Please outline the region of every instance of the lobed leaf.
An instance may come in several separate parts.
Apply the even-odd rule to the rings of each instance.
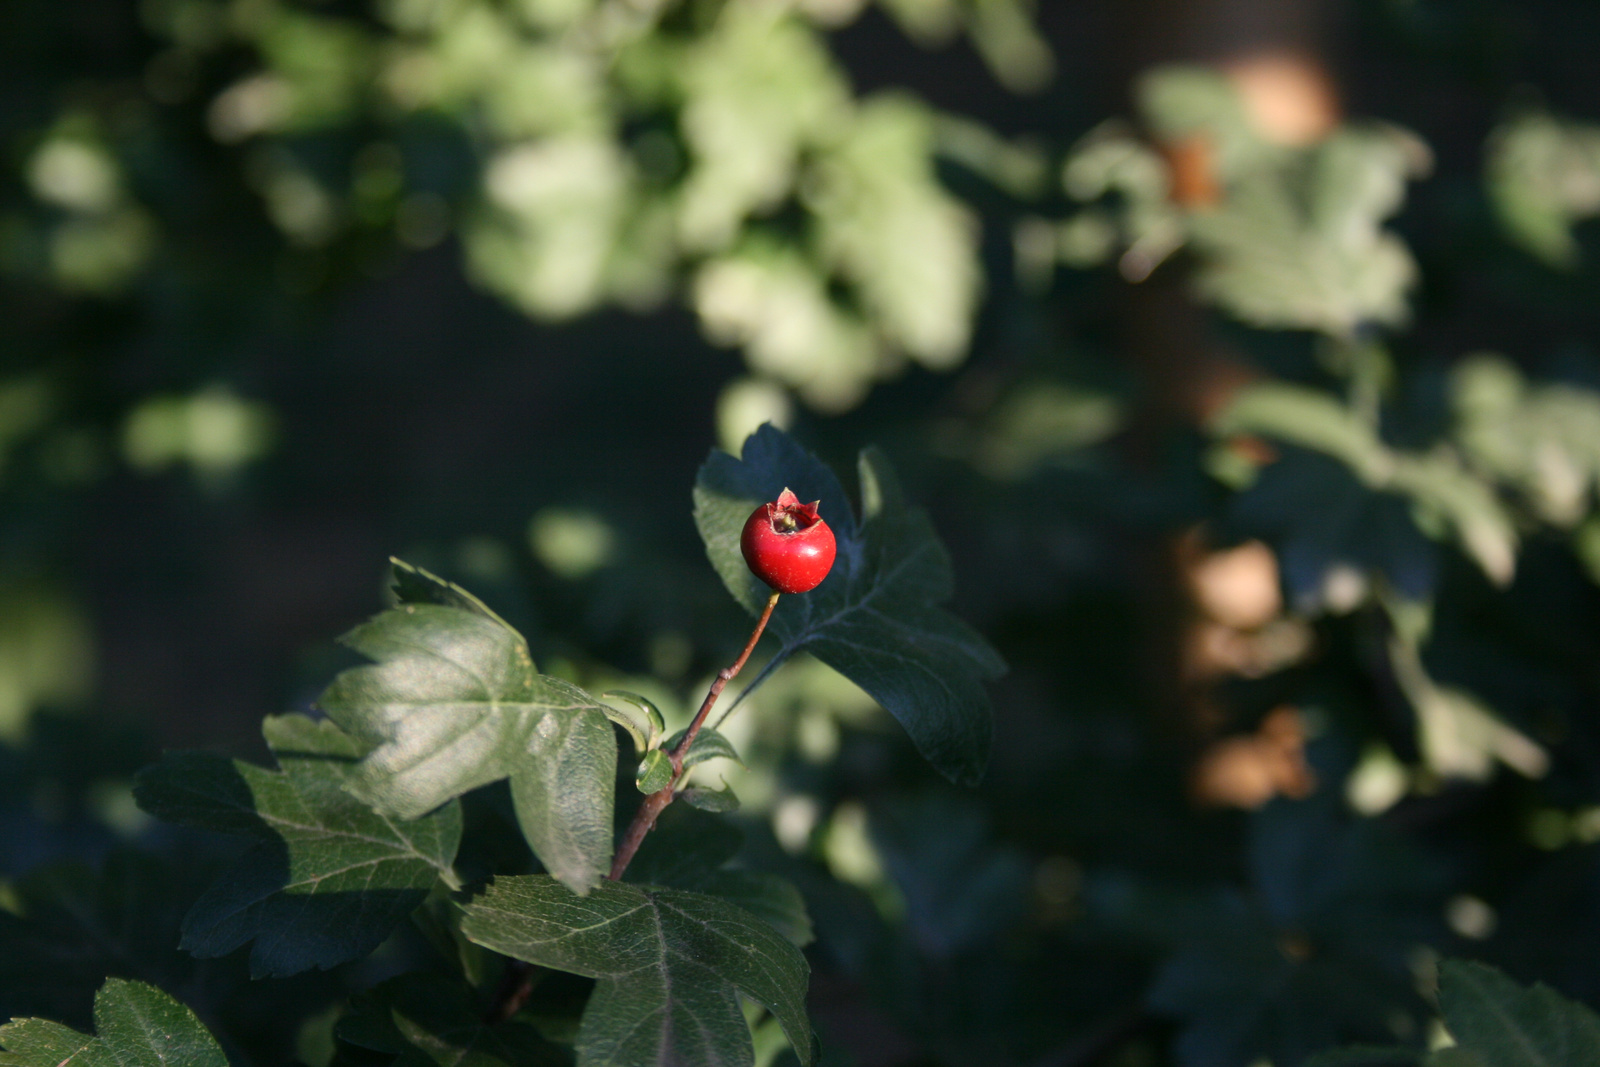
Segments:
[[[490,1023],[484,1022],[485,1006],[476,992],[456,976],[415,972],[392,978],[352,998],[348,1009],[340,1018],[334,1034],[339,1043],[403,1058],[400,1062],[436,1064],[443,1067],[552,1067],[571,1063],[565,1051],[544,1040],[532,1027],[513,1021]]]
[[[925,513],[906,504],[886,459],[873,449],[862,453],[859,466],[862,506],[859,525],[833,472],[782,432],[766,424],[745,442],[742,459],[714,451],[700,469],[695,489],[695,518],[711,562],[734,597],[753,615],[762,609],[769,591],[747,569],[739,549],[739,533],[750,512],[788,486],[804,500],[820,500],[820,513],[834,531],[839,551],[832,573],[812,592],[781,598],[769,626],[782,645],[752,686],[797,651],[806,650],[862,687],[902,724],[923,756],[952,781],[976,783],[987,764],[992,732],[990,704],[983,682],[1004,673],[1005,663],[978,633],[939,607],[954,591],[950,562]]]
[[[737,811],[741,803],[732,787],[725,784],[719,790],[703,786],[688,787],[680,791],[679,798],[693,807],[713,813],[727,813]]]
[[[641,793],[647,795],[660,791],[672,782],[673,769],[671,760],[667,752],[661,749],[655,749],[648,752],[637,768],[636,775],[636,786]]]
[[[1586,1007],[1567,999],[1541,983],[1527,989],[1491,967],[1474,962],[1447,960],[1440,965],[1439,1002],[1446,1026],[1461,1047],[1496,1067],[1597,1067],[1600,1063],[1600,1017]]]
[[[192,1011],[157,988],[139,982],[114,978],[107,980],[96,995],[94,1007],[95,1036],[82,1034],[62,1025],[40,1019],[15,1020],[0,1028],[0,1065],[7,1067],[134,1067],[229,1067],[221,1048]]]
[[[414,822],[399,822],[373,811],[344,790],[364,748],[329,722],[315,722],[299,714],[266,718],[263,733],[280,766],[277,771],[202,753],[174,753],[139,774],[135,794],[142,808],[168,821],[249,837],[255,842],[223,877],[202,894],[184,918],[182,948],[200,957],[219,957],[252,940],[251,968],[254,975],[289,975],[312,968],[326,968],[368,955],[419,904],[442,875],[448,880],[461,833],[461,814],[454,803]]]
[[[776,874],[728,866],[740,850],[743,834],[733,823],[685,804],[675,804],[667,808],[625,872],[626,881],[637,884],[653,884],[703,893],[723,898],[765,920],[799,948],[815,939],[803,896],[794,885]]]
[[[524,961],[598,979],[578,1034],[578,1067],[629,1067],[662,1064],[749,1067],[754,1057],[749,1031],[737,1001],[740,993],[768,1008],[778,1019],[804,1065],[812,1064],[812,1038],[804,1007],[809,970],[803,955],[766,922],[726,901],[699,893],[607,881],[582,898],[545,876],[498,878],[483,895],[465,904],[464,933],[483,946]]]
[[[495,616],[466,607],[426,603],[404,603],[348,633],[343,641],[376,662],[341,673],[321,696],[320,705],[337,724],[372,748],[346,787],[382,814],[413,820],[474,788],[509,777],[516,815],[526,840],[548,871],[579,893],[589,890],[608,869],[611,855],[616,745],[606,708],[575,685],[537,673],[523,637]]]

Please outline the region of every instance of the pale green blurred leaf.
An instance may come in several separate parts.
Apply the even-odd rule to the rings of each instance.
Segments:
[[[1487,147],[1486,184],[1499,218],[1512,240],[1551,266],[1569,268],[1578,263],[1579,247],[1571,232],[1574,222],[1600,214],[1600,126],[1563,120],[1542,112],[1528,112],[1502,123],[1491,136]]]
[[[528,311],[542,317],[563,318],[593,309],[607,294],[608,266],[631,207],[632,168],[618,146],[608,137],[574,134],[506,147],[491,160],[483,177],[490,210],[470,223],[465,236],[470,268],[475,275]]]
[[[1456,419],[1454,435],[1471,464],[1516,491],[1543,521],[1564,529],[1572,528],[1592,511],[1600,483],[1600,392],[1567,383],[1530,384],[1511,362],[1495,355],[1477,354],[1458,363],[1451,375],[1451,397]]]
[[[1216,435],[1259,434],[1312,449],[1343,461],[1369,488],[1401,493],[1411,500],[1418,525],[1434,538],[1452,537],[1497,584],[1508,583],[1514,572],[1519,538],[1512,518],[1491,484],[1465,467],[1454,452],[1442,446],[1425,453],[1395,451],[1381,441],[1373,427],[1331,395],[1320,390],[1279,382],[1256,383],[1241,390],[1210,424]]]
[[[1521,986],[1493,968],[1474,962],[1447,960],[1440,965],[1439,999],[1444,1021],[1459,1046],[1497,1067],[1597,1067],[1600,1063],[1600,1018],[1590,1009],[1566,998],[1540,983],[1530,988]]]
[[[715,343],[743,345],[750,367],[792,385],[812,406],[839,412],[855,405],[886,369],[867,322],[835,302],[829,294],[827,278],[812,264],[793,252],[762,242],[742,248],[738,253],[708,262],[694,277],[691,299],[704,331]]]
[[[849,117],[849,92],[843,76],[816,34],[789,16],[782,5],[725,4],[711,33],[689,50],[680,64],[685,99],[681,119],[692,162],[681,196],[678,226],[684,244],[694,250],[717,251],[729,248],[747,216],[774,207],[793,189],[801,151]]]
[[[1309,151],[1300,166],[1256,169],[1243,174],[1215,211],[1194,211],[1188,222],[1200,266],[1194,281],[1200,294],[1248,323],[1269,328],[1317,330],[1335,337],[1348,337],[1365,324],[1401,325],[1410,317],[1407,295],[1417,276],[1414,261],[1403,243],[1381,225],[1398,208],[1406,179],[1424,174],[1429,164],[1426,149],[1414,136],[1392,127],[1345,127]]]
[[[882,96],[863,103],[837,145],[817,162],[818,183],[806,200],[816,214],[820,249],[832,272],[854,284],[873,322],[890,343],[923,364],[937,369],[950,367],[964,357],[981,282],[977,253],[977,220],[940,186],[933,171],[934,129],[930,111],[909,97]]]

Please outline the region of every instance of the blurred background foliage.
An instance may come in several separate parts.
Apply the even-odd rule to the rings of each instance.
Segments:
[[[688,510],[695,465],[766,420],[790,427],[836,467],[869,441],[885,447],[956,557],[957,608],[1004,652],[992,769],[976,792],[939,782],[875,703],[814,661],[788,664],[726,726],[747,765],[726,775],[744,802],[745,858],[802,886],[817,930],[811,1004],[829,1064],[1288,1065],[1350,1041],[1423,1048],[1446,1039],[1432,1002],[1440,956],[1479,958],[1593,1004],[1600,992],[1600,322],[1594,217],[1600,213],[1600,14],[1583,0],[1202,0],[1134,5],[986,0],[8,0],[0,13],[0,1017],[41,1013],[80,1026],[106,973],[153,980],[194,1006],[239,1062],[328,1064],[340,1005],[425,948],[402,936],[367,962],[306,980],[247,983],[241,959],[199,962],[175,952],[177,920],[228,851],[150,822],[130,802],[130,774],[165,744],[254,753],[261,714],[305,706],[344,658],[329,639],[376,608],[391,552],[464,583],[528,633],[544,670],[649,696],[679,726],[746,625],[706,564]],[[757,1028],[764,1065],[782,1044]]]

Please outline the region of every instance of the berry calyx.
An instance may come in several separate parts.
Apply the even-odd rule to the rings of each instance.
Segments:
[[[814,588],[829,574],[836,555],[836,541],[833,532],[817,513],[818,501],[802,504],[793,492],[785,488],[776,500],[758,506],[746,522],[741,535],[741,551],[752,573],[780,593],[802,593]]]

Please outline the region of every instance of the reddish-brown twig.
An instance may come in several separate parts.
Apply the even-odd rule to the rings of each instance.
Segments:
[[[677,745],[669,754],[673,769],[671,781],[660,790],[646,797],[637,810],[617,849],[609,875],[612,880],[619,879],[663,811],[674,799],[676,786],[683,773],[683,761],[711,710],[727,683],[738,674],[752,653],[770,618],[780,595],[775,591],[769,598],[743,651],[732,665],[719,671],[695,717]]]

